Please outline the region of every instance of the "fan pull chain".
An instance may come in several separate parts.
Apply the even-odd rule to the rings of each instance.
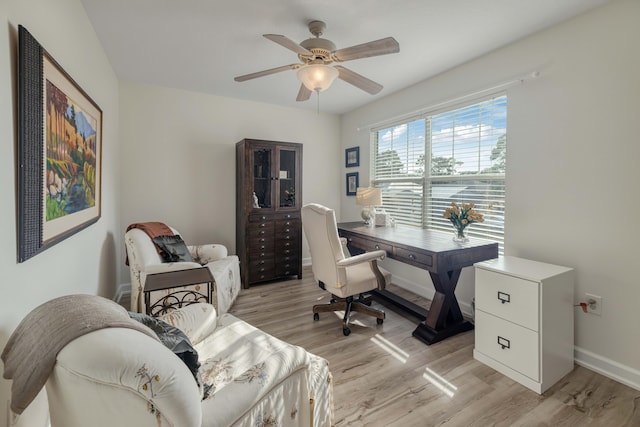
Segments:
[[[317,115],[319,115],[320,95],[320,91],[318,90],[316,91],[317,95]]]

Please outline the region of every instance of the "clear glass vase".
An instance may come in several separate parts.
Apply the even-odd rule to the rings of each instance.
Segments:
[[[453,240],[457,242],[465,242],[469,241],[469,239],[465,231],[465,228],[454,228]]]

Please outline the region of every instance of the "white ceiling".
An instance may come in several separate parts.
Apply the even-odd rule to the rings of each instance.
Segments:
[[[317,109],[316,93],[306,102],[295,102],[300,84],[292,70],[240,83],[232,80],[236,76],[299,62],[295,53],[263,37],[266,33],[281,34],[297,42],[311,37],[306,24],[312,20],[322,20],[328,25],[322,37],[334,42],[339,49],[390,36],[399,41],[400,53],[345,62],[344,66],[383,85],[384,89],[374,97],[338,79],[327,91],[320,93],[320,111],[341,114],[397,91],[604,3],[610,0],[309,0],[81,0],[114,69],[120,79],[291,107]]]

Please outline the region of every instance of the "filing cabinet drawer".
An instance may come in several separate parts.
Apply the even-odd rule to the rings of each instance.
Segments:
[[[476,314],[475,337],[475,347],[478,351],[534,380],[539,382],[539,337],[538,333],[477,309]]]
[[[539,283],[482,269],[476,269],[476,308],[535,331],[539,331]]]

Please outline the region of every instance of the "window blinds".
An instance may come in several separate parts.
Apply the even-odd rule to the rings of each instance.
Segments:
[[[384,208],[398,223],[453,232],[452,225],[441,215],[452,202],[475,203],[478,211],[484,214],[485,221],[468,227],[469,235],[499,241],[501,253],[504,236],[507,96],[502,95],[484,101],[432,115],[428,115],[372,132],[372,184],[382,189]]]

